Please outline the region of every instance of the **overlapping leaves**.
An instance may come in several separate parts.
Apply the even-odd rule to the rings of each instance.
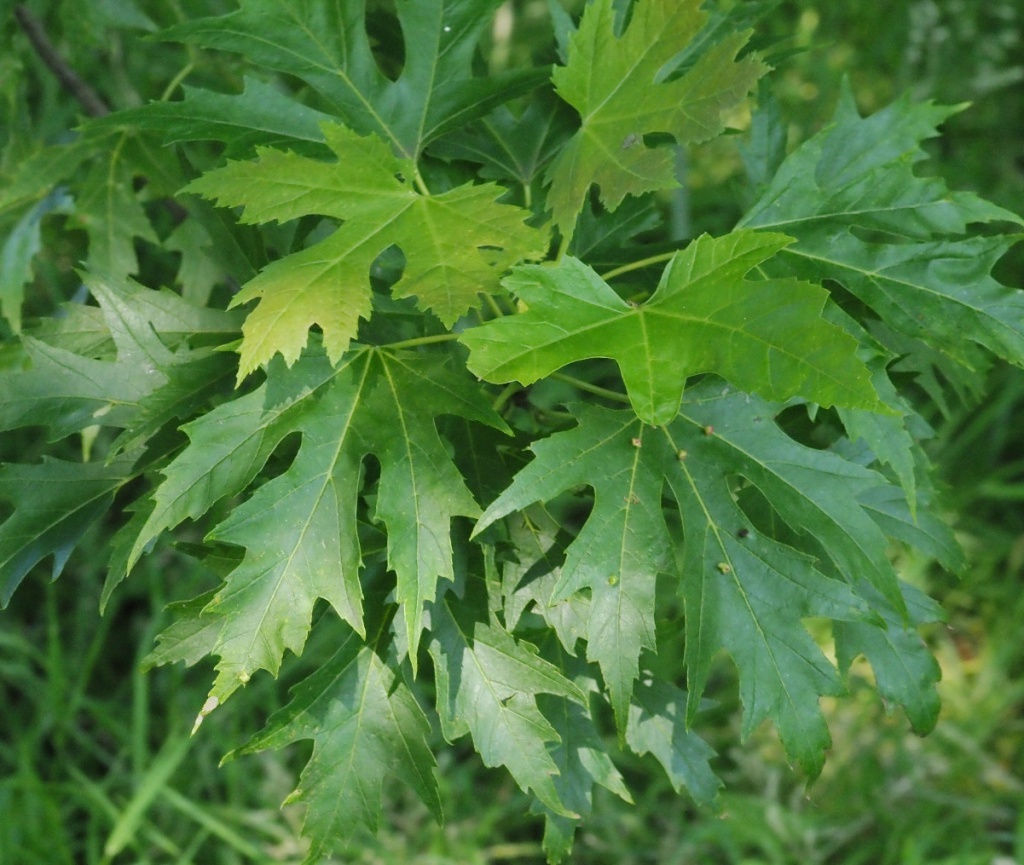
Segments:
[[[885,634],[884,615],[891,629],[902,630],[903,597],[886,554],[887,540],[859,499],[885,483],[881,477],[829,453],[804,448],[783,434],[772,421],[775,407],[708,382],[690,393],[677,420],[660,430],[647,427],[632,413],[577,406],[578,427],[531,446],[537,456],[482,516],[477,531],[535,501],[546,501],[581,484],[594,488],[593,511],[566,551],[552,603],[584,588],[590,593],[586,634],[588,658],[599,664],[620,724],[624,725],[643,650],[654,650],[655,582],[659,571],[675,573],[686,608],[687,663],[691,718],[710,673],[713,655],[724,645],[738,664],[747,732],[771,717],[791,754],[812,774],[819,771],[830,738],[817,702],[821,695],[842,693],[841,678],[800,623],[803,618],[818,616],[841,622],[860,622]],[[735,501],[728,474],[739,475],[762,492],[784,522],[821,540],[827,556],[824,571],[810,555],[756,530]],[[678,505],[685,541],[678,566],[661,508],[662,494],[669,490]],[[929,714],[924,701],[934,700],[934,671],[926,663],[915,683],[917,697],[904,687],[909,712]]]
[[[303,652],[321,598],[332,652],[241,754],[312,739],[312,756],[291,799],[304,802],[312,863],[340,850],[359,826],[377,826],[383,785],[401,780],[440,818],[431,721],[448,742],[468,736],[486,765],[506,768],[546,820],[544,847],[553,862],[567,855],[597,786],[630,798],[609,747],[612,739],[661,763],[672,785],[707,806],[718,791],[710,750],[692,728],[722,648],[737,668],[745,733],[770,720],[792,758],[814,776],[830,741],[819,698],[843,693],[845,672],[859,654],[871,663],[879,691],[923,733],[936,721],[938,670],[916,629],[941,613],[895,575],[890,542],[911,544],[955,570],[961,563],[953,536],[932,513],[916,438],[928,431],[888,372],[925,351],[935,364],[982,365],[987,351],[1024,363],[1024,303],[988,273],[1012,238],[961,238],[967,224],[1018,218],[912,171],[921,143],[951,111],[905,101],[863,120],[846,95],[832,124],[783,161],[784,129],[760,117],[761,152],[747,151],[759,197],[736,230],[668,252],[640,245],[660,225],[657,201],[629,197],[673,186],[672,149],[716,136],[767,67],[746,48],[745,9],[717,17],[695,0],[593,0],[577,27],[555,9],[561,67],[481,76],[477,47],[499,0],[401,0],[374,19],[364,2],[242,0],[236,11],[171,27],[164,37],[246,57],[239,96],[188,88],[182,102],[158,102],[87,125],[83,139],[30,156],[0,196],[0,210],[18,230],[0,256],[0,312],[19,331],[21,291],[52,213],[88,230],[93,306],[72,303],[44,322],[27,322],[0,369],[0,427],[42,427],[53,442],[81,433],[83,459],[0,466],[0,495],[13,509],[0,528],[1,601],[48,555],[58,573],[85,529],[122,504],[104,598],[166,531],[196,520],[204,535],[190,546],[224,582],[179,605],[149,664],[217,656],[217,678],[199,721],[262,669],[277,675],[288,653]],[[169,142],[223,141],[229,162],[194,181],[187,190],[241,210],[246,229],[196,199],[164,204],[169,225],[148,202],[183,186],[179,167],[221,157],[198,147],[158,154],[141,132]],[[225,266],[244,285],[233,305],[257,301],[244,320],[240,375],[247,389],[230,394],[234,354],[209,349],[235,339],[243,315],[200,306],[233,290],[217,283]],[[181,255],[180,296],[127,282],[156,249]],[[625,300],[594,268],[625,274],[670,257],[656,291],[639,305]],[[786,432],[799,402],[828,407],[829,437],[811,449]],[[681,600],[686,647],[668,682],[657,636],[675,626]],[[618,411],[570,400],[622,386],[632,408]],[[546,212],[570,254],[544,265],[526,264],[547,252]],[[835,664],[806,629],[807,618],[831,623]],[[827,302],[832,279],[864,305]],[[575,377],[543,381],[570,363]]]
[[[543,70],[515,70],[501,75],[479,76],[473,74],[473,57],[481,36],[500,0],[400,0],[395,5],[405,50],[393,58],[401,71],[392,81],[382,71],[366,25],[366,0],[347,0],[343,3],[320,0],[242,0],[239,8],[230,14],[190,21],[164,31],[163,38],[243,55],[249,63],[294,76],[309,85],[348,127],[364,135],[373,133],[406,158],[417,159],[429,141],[490,111],[493,107],[535,88],[547,75]],[[240,125],[260,129],[266,108],[250,100],[235,113],[243,121]],[[392,30],[387,47],[393,51],[399,47]],[[186,120],[189,111],[184,106],[179,115]],[[207,113],[199,105],[197,114]]]
[[[784,232],[797,240],[782,256],[786,272],[836,280],[870,307],[890,328],[928,344],[972,367],[972,341],[1017,364],[1024,363],[1024,293],[999,284],[990,274],[995,263],[1018,238],[997,235],[962,238],[969,223],[1003,221],[1024,224],[1022,218],[967,192],[951,192],[940,178],[916,176],[912,166],[926,157],[920,142],[936,134],[936,126],[959,109],[911,102],[906,97],[868,118],[861,118],[848,88],[843,94],[832,123],[789,156],[740,225]]]

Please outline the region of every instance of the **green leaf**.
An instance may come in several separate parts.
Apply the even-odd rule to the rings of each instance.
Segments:
[[[430,148],[430,154],[448,160],[463,160],[481,164],[480,176],[489,179],[515,181],[528,188],[554,157],[572,130],[568,109],[561,100],[545,95],[534,98],[519,117],[503,105],[487,117],[465,129],[461,129],[434,143]]]
[[[527,385],[576,360],[610,356],[618,362],[634,409],[644,423],[666,424],[676,415],[686,378],[699,373],[716,372],[740,387],[776,400],[801,395],[825,405],[840,404],[886,411],[873,390],[867,368],[855,357],[856,340],[820,318],[827,295],[821,288],[792,280],[746,280],[742,277],[790,243],[786,236],[745,231],[718,238],[702,236],[670,261],[652,298],[639,306],[624,302],[591,268],[568,256],[557,266],[522,266],[504,282],[528,306],[526,313],[493,321],[466,332],[460,339],[471,349],[470,370],[494,383],[515,380]]]
[[[577,640],[586,637],[591,601],[580,592],[559,600],[555,593],[562,581],[562,565],[566,540],[560,526],[544,508],[532,505],[519,513],[509,515],[505,521],[513,547],[514,561],[505,562],[501,569],[504,618],[508,627],[513,631],[528,608],[538,614],[556,633],[565,651],[575,656]]]
[[[348,126],[362,134],[374,133],[405,157],[416,160],[431,140],[488,112],[497,105],[530,91],[546,78],[546,70],[523,70],[484,77],[473,75],[472,63],[478,42],[500,0],[400,0],[396,3],[399,28],[404,38],[404,58],[400,74],[392,81],[381,71],[366,31],[366,0],[337,3],[326,0],[243,0],[237,12],[193,21],[165,30],[161,37],[241,54],[251,63],[292,75],[311,86]]]
[[[56,329],[45,334],[56,343],[66,342],[83,351],[98,351],[110,341],[116,349],[116,360],[96,360],[26,335],[21,339],[28,368],[0,371],[0,430],[32,424],[47,426],[54,441],[93,425],[125,428],[115,450],[125,449],[142,442],[171,420],[188,414],[219,389],[232,363],[226,356],[197,355],[183,342],[187,336],[228,335],[238,324],[238,316],[193,306],[170,292],[156,292],[127,279],[105,274],[83,274],[83,282],[100,304],[101,317],[85,312],[86,307],[70,305],[70,330]],[[178,344],[174,352],[167,343]]]
[[[728,476],[736,473],[757,484],[785,521],[798,526],[815,523],[816,534],[826,544],[861,544],[861,534],[844,538],[840,526],[811,512],[819,503],[802,500],[809,483],[826,495],[832,508],[871,530],[870,521],[854,505],[842,503],[842,494],[856,488],[850,476],[860,479],[857,468],[836,458],[826,459],[786,438],[765,416],[755,422],[764,406],[746,407],[743,396],[709,398],[709,389],[701,388],[666,434],[676,459],[676,470],[667,470],[667,478],[680,509],[685,540],[680,566],[686,618],[686,660],[690,718],[694,718],[717,652],[724,647],[738,667],[745,738],[765,719],[772,719],[787,750],[812,778],[820,772],[831,739],[818,703],[819,696],[845,693],[838,673],[807,632],[801,620],[809,617],[876,622],[878,617],[845,583],[826,577],[811,558],[755,529],[733,499]],[[896,583],[885,557],[885,539],[875,532],[879,545],[873,565],[888,567],[887,577]],[[805,473],[797,490],[785,490],[797,472]]]
[[[545,826],[543,846],[550,862],[560,861],[571,853],[574,834],[579,823],[591,814],[594,786],[599,784],[629,803],[633,801],[622,777],[610,758],[594,720],[586,708],[568,700],[541,696],[539,704],[561,740],[552,750],[552,757],[559,771],[553,780],[559,798],[578,818],[567,817],[545,809]],[[588,693],[596,690],[596,683],[585,675],[577,674],[573,680]],[[563,662],[562,667],[583,666],[578,662],[572,666]]]
[[[629,712],[629,720],[625,736],[628,746],[640,756],[650,752],[662,766],[677,794],[685,788],[699,805],[712,805],[722,784],[710,767],[709,762],[715,755],[713,749],[691,730],[686,720],[686,708],[688,701],[686,693],[666,682],[655,680],[644,680],[637,685]]]
[[[24,209],[33,202],[41,200],[52,193],[56,185],[72,175],[83,161],[92,154],[95,143],[84,138],[80,138],[71,143],[40,147],[18,163],[0,183],[0,215]]]
[[[33,258],[41,248],[41,221],[47,215],[54,212],[68,212],[72,200],[62,191],[55,191],[25,213],[11,231],[0,249],[0,313],[8,322],[15,333],[21,332],[22,306],[25,284],[31,279]]]
[[[312,842],[304,863],[321,862],[348,842],[360,826],[376,831],[381,811],[381,790],[384,779],[394,776],[415,791],[440,823],[442,816],[434,758],[426,742],[431,726],[392,660],[385,660],[351,632],[331,658],[293,689],[291,701],[271,716],[265,729],[235,753],[248,754],[271,748],[279,749],[301,739],[313,740],[313,751],[296,788],[285,801],[306,803],[303,832]]]
[[[663,81],[664,68],[697,37],[708,18],[699,0],[639,0],[621,37],[615,34],[616,13],[612,0],[597,0],[586,8],[578,29],[570,39],[567,65],[556,67],[553,76],[557,94],[579,111],[581,127],[546,173],[551,186],[548,200],[561,235],[568,241],[591,184],[599,184],[602,203],[613,211],[625,197],[676,186],[671,149],[649,147],[642,138],[650,133],[669,133],[681,145],[708,140],[724,131],[723,114],[741,103],[767,67],[753,55],[736,60],[750,33],[732,33],[707,50],[680,79]]]
[[[55,441],[95,424],[126,428],[140,411],[142,400],[158,382],[143,369],[116,362],[94,360],[57,348],[25,335],[21,339],[29,368],[22,370],[7,370],[0,372],[0,429],[15,429],[29,424],[48,427],[50,440]]]
[[[645,426],[630,412],[611,413],[578,405],[579,426],[532,445],[536,459],[516,475],[512,485],[486,510],[474,532],[478,532],[498,519],[536,501],[547,501],[576,485],[587,484],[594,488],[595,506],[583,528],[568,549],[553,600],[563,599],[584,588],[590,589],[591,599],[587,629],[587,658],[600,664],[620,729],[625,729],[633,683],[639,673],[639,659],[642,649],[655,650],[654,623],[656,574],[672,568],[672,549],[661,508],[662,475],[644,456]]]
[[[777,261],[777,266],[800,275],[834,279],[867,304],[892,328],[936,347],[971,366],[970,340],[1017,364],[1024,364],[1024,292],[1003,286],[989,275],[994,264],[1018,237],[979,237],[955,240],[973,222],[1009,221],[1024,226],[1024,219],[968,193],[949,191],[941,178],[916,176],[912,167],[926,157],[919,143],[936,134],[935,126],[960,109],[913,103],[906,97],[870,117],[861,118],[847,86],[831,124],[788,157],[765,192],[742,219],[740,225],[782,231],[797,239]]]
[[[82,184],[75,206],[75,221],[85,229],[89,238],[89,250],[86,262],[90,270],[120,277],[138,273],[139,266],[134,244],[135,237],[156,244],[158,239],[133,187],[133,171],[122,157],[123,138],[117,143],[112,142],[104,157],[95,161]]]
[[[181,661],[190,667],[212,654],[222,622],[215,616],[203,612],[216,593],[212,590],[191,599],[168,604],[166,609],[173,617],[172,623],[157,635],[155,648],[143,659],[142,666],[146,669]]]
[[[373,516],[387,527],[387,562],[398,578],[396,592],[410,653],[414,657],[422,626],[423,605],[435,598],[438,578],[453,579],[451,521],[456,516],[474,517],[480,512],[433,425],[436,414],[455,414],[483,424],[502,425],[473,387],[448,369],[443,358],[357,350],[334,370],[319,355],[306,358],[291,370],[273,366],[268,386],[214,410],[186,429],[192,442],[164,471],[166,479],[155,494],[156,507],[137,539],[129,565],[157,533],[188,517],[197,518],[221,498],[237,493],[248,484],[287,434],[298,432],[302,438],[297,454],[285,472],[264,484],[208,535],[212,540],[245,548],[247,553],[204,612],[217,615],[223,624],[213,651],[220,656],[212,696],[224,701],[259,668],[277,674],[285,648],[301,654],[316,599],[325,598],[356,631],[363,633],[357,505],[363,482],[362,459],[372,452],[380,462],[380,479]]]
[[[882,626],[882,613],[900,615],[903,600],[887,553],[887,541],[856,497],[884,483],[881,477],[831,454],[798,445],[771,422],[776,410],[754,398],[708,381],[692,390],[678,419],[663,431],[646,427],[631,413],[584,406],[573,407],[580,426],[532,445],[536,457],[479,519],[476,533],[513,511],[585,484],[595,489],[593,510],[566,554],[556,598],[586,587],[591,594],[587,657],[599,662],[620,722],[625,729],[641,648],[654,649],[654,586],[658,570],[676,572],[685,604],[690,718],[695,714],[717,651],[726,647],[739,669],[745,735],[768,717],[776,724],[788,752],[812,775],[819,772],[830,737],[817,701],[821,695],[843,693],[839,675],[805,630],[801,619],[813,616]],[[754,529],[734,499],[729,478],[737,475],[756,485],[786,522],[819,538],[845,581],[827,577],[809,556]],[[661,509],[663,480],[667,482],[679,506],[685,541],[677,568],[671,560],[671,545]],[[870,603],[852,588],[866,578],[871,580]]]
[[[270,264],[233,299],[235,305],[257,298],[261,301],[245,322],[239,377],[243,377],[280,351],[288,364],[294,362],[305,344],[310,326],[320,324],[329,356],[336,362],[354,337],[359,319],[371,315],[370,267],[383,250],[396,243],[407,259],[403,275],[391,289],[395,297],[417,296],[420,308],[433,310],[447,326],[478,303],[479,292],[495,292],[500,274],[515,262],[542,255],[547,245],[543,234],[523,223],[529,212],[494,201],[503,191],[495,185],[465,185],[436,196],[420,194],[415,188],[416,168],[412,162],[394,157],[382,141],[336,126],[325,126],[324,135],[338,162],[320,162],[292,153],[261,149],[257,162],[233,162],[198,179],[187,188],[229,206],[245,205],[244,219],[250,222],[286,221],[311,212],[344,220],[343,225],[322,242]]]
[[[14,511],[0,526],[0,572],[4,575],[0,591],[0,607],[6,607],[14,592],[31,569],[47,556],[53,555],[52,579],[58,578],[71,553],[89,527],[106,513],[118,489],[132,477],[132,468],[138,454],[121,457],[107,465],[96,463],[74,463],[48,458],[35,465],[3,464],[0,468],[0,498],[14,505]]]
[[[876,687],[888,706],[895,704],[903,707],[914,731],[919,735],[925,735],[933,729],[939,717],[940,700],[936,686],[941,677],[941,669],[917,630],[919,625],[943,620],[944,614],[937,604],[906,583],[900,585],[910,614],[908,622],[883,610],[884,628],[852,622],[837,623],[834,632],[837,659],[841,669],[848,670],[855,657],[863,654],[872,666]]]
[[[305,147],[310,153],[325,154],[320,124],[331,121],[332,116],[303,105],[283,91],[246,75],[241,94],[231,95],[185,86],[183,100],[153,102],[144,106],[123,110],[90,123],[90,129],[107,129],[142,130],[155,136],[164,144],[192,141],[214,140],[227,143],[225,155],[231,159],[250,158],[257,146],[274,146]]]
[[[435,668],[438,710],[445,738],[451,741],[469,732],[485,766],[504,765],[524,791],[531,791],[552,813],[571,818],[578,816],[562,800],[553,782],[558,770],[548,746],[559,741],[558,733],[537,707],[537,694],[551,694],[585,704],[585,694],[553,665],[539,657],[529,646],[516,640],[496,624],[475,623],[461,624],[452,609],[452,602],[444,598],[430,608],[430,652]]]

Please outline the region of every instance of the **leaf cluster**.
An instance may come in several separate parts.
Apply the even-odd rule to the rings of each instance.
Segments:
[[[105,601],[141,558],[174,537],[210,571],[210,590],[178,604],[148,663],[216,661],[214,680],[196,727],[262,670],[276,676],[317,627],[337,646],[237,755],[312,739],[312,753],[292,798],[305,803],[310,862],[323,861],[360,827],[377,827],[383,783],[404,782],[442,819],[433,748],[468,737],[485,766],[506,768],[544,818],[548,859],[564,859],[600,785],[628,801],[631,793],[614,760],[619,748],[654,757],[677,790],[713,809],[719,784],[700,728],[714,673],[728,656],[737,673],[744,736],[769,720],[793,760],[813,779],[831,742],[820,698],[843,695],[852,661],[866,657],[882,697],[924,734],[936,721],[938,668],[919,632],[942,612],[894,569],[892,545],[912,545],[955,572],[964,560],[938,509],[922,441],[931,434],[920,407],[968,398],[977,376],[996,356],[1024,366],[1024,295],[990,273],[1017,236],[969,230],[979,224],[1024,224],[1020,217],[917,171],[923,143],[956,110],[904,99],[865,119],[846,90],[829,125],[788,153],[764,58],[750,48],[752,9],[709,10],[698,0],[592,0],[577,22],[552,3],[551,52],[510,71],[488,69],[483,43],[499,0],[397,0],[393,14],[365,1],[242,0],[235,11],[174,22],[156,36],[187,51],[182,73],[210,80],[228,63],[237,93],[196,85],[80,123],[72,139],[47,145],[8,140],[0,168],[0,307],[8,328],[0,374],[0,429],[44,431],[45,455],[0,466],[0,496],[12,509],[0,528],[0,598],[5,604],[34,567],[50,557],[55,578],[92,526],[110,536]],[[741,150],[748,172],[745,212],[730,232],[678,241],[668,232],[664,202],[680,184],[677,154],[731,130],[757,104]],[[26,283],[45,280],[42,252],[70,233],[85,244],[66,301],[25,316]]]

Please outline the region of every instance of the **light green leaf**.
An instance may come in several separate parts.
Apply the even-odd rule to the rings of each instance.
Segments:
[[[342,226],[322,242],[270,264],[234,298],[235,306],[257,298],[261,301],[245,322],[240,373],[241,378],[280,352],[288,363],[294,362],[305,344],[309,328],[319,323],[329,357],[336,362],[354,337],[359,319],[370,316],[370,266],[381,252],[397,243],[407,260],[402,276],[392,289],[394,297],[417,296],[420,307],[434,311],[448,326],[479,302],[479,293],[497,291],[499,276],[514,263],[542,255],[547,245],[544,234],[524,224],[528,211],[494,202],[504,191],[493,185],[465,185],[435,196],[421,194],[415,187],[416,168],[412,162],[394,157],[381,139],[362,137],[340,126],[326,126],[323,133],[338,162],[319,162],[296,154],[262,149],[256,162],[233,162],[198,179],[187,188],[228,206],[244,206],[246,222],[286,221],[311,212],[344,220]]]
[[[697,37],[708,18],[699,0],[639,0],[621,37],[615,34],[616,11],[612,0],[598,0],[587,7],[576,33],[569,39],[568,62],[552,73],[557,93],[581,114],[581,127],[546,173],[551,186],[548,200],[561,235],[568,241],[591,184],[598,184],[603,204],[613,211],[625,197],[676,186],[671,149],[649,147],[642,138],[649,133],[669,133],[681,145],[708,140],[724,131],[723,114],[741,103],[767,67],[753,55],[736,60],[750,33],[731,33],[704,52],[683,76],[674,80],[662,80],[667,65]]]
[[[644,423],[668,424],[677,413],[686,378],[699,373],[716,372],[740,387],[780,401],[799,394],[824,405],[839,404],[888,411],[873,390],[867,368],[856,357],[857,340],[820,318],[827,294],[817,286],[790,280],[745,280],[745,275],[791,242],[786,236],[745,231],[718,238],[700,237],[670,261],[652,298],[638,307],[623,300],[589,267],[568,256],[556,267],[521,266],[504,283],[527,305],[527,312],[493,321],[464,333],[460,340],[471,349],[470,370],[494,383],[515,380],[527,385],[576,360],[610,356],[618,362],[633,408]]]

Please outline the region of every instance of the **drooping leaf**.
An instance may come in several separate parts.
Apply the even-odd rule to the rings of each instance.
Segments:
[[[861,118],[847,86],[831,124],[788,157],[764,193],[741,220],[740,225],[784,232],[797,239],[773,264],[785,272],[834,279],[867,304],[893,329],[936,347],[970,366],[972,357],[965,350],[973,341],[1018,364],[1024,363],[1024,292],[1001,285],[990,274],[992,266],[1018,238],[997,236],[950,239],[964,234],[968,223],[1002,221],[1024,225],[1024,219],[968,193],[949,191],[941,178],[916,176],[913,167],[926,157],[919,143],[936,134],[935,127],[959,109],[912,103],[906,97],[867,118]]]
[[[548,747],[559,740],[558,733],[537,707],[537,694],[551,694],[585,704],[585,694],[552,665],[494,623],[461,623],[447,597],[430,607],[430,652],[435,668],[438,710],[445,738],[452,741],[469,732],[485,766],[505,766],[523,790],[530,791],[553,813],[570,818],[577,816],[560,797],[552,778],[559,772]]]
[[[656,680],[638,682],[630,709],[625,738],[631,749],[641,756],[650,752],[663,767],[676,792],[686,789],[697,803],[704,805],[712,804],[722,784],[708,763],[715,755],[713,749],[690,729],[686,719],[687,694],[667,682]]]
[[[642,0],[634,5],[631,18],[622,35],[615,35],[616,12],[612,0],[598,0],[587,7],[577,30],[569,41],[568,62],[552,73],[557,94],[579,111],[582,126],[546,172],[551,186],[548,201],[561,234],[568,241],[591,184],[599,185],[602,203],[613,211],[625,197],[676,186],[671,149],[650,147],[642,139],[650,133],[668,133],[681,145],[708,140],[724,131],[723,113],[739,104],[768,67],[752,55],[736,60],[750,33],[733,32],[706,51],[680,79],[660,81],[664,68],[697,36],[707,19],[698,0]]]
[[[477,532],[509,513],[585,483],[596,491],[593,510],[567,552],[557,596],[587,587],[591,595],[586,657],[599,662],[616,708],[624,725],[642,648],[653,649],[654,577],[659,569],[676,572],[686,609],[686,658],[692,719],[718,650],[726,647],[739,669],[746,733],[770,717],[789,751],[811,775],[818,773],[830,737],[818,704],[820,695],[842,693],[840,676],[805,630],[801,620],[809,615],[882,626],[881,613],[902,610],[902,600],[887,552],[887,540],[855,497],[884,483],[881,477],[826,452],[812,450],[786,437],[772,421],[774,409],[754,398],[705,382],[690,393],[679,417],[664,430],[646,428],[633,414],[583,406],[573,407],[580,426],[532,445],[536,457],[480,518]],[[846,582],[826,575],[807,554],[755,531],[733,497],[728,479],[735,474],[758,486],[785,521],[820,538]],[[665,479],[680,509],[685,541],[677,573],[660,503]],[[870,578],[882,605],[877,611],[850,584]]]
[[[395,158],[380,139],[360,136],[341,126],[326,126],[323,133],[338,162],[320,162],[292,153],[260,149],[257,162],[233,162],[192,182],[189,190],[217,200],[222,205],[245,206],[244,219],[250,222],[285,221],[311,212],[344,220],[342,226],[322,242],[270,264],[233,299],[235,305],[257,298],[261,301],[245,323],[239,376],[244,376],[279,352],[290,364],[298,357],[312,325],[320,324],[329,356],[336,362],[354,336],[359,320],[370,316],[369,268],[382,251],[397,243],[407,260],[402,277],[391,289],[395,297],[417,296],[420,308],[433,310],[448,326],[478,302],[479,293],[496,291],[498,278],[512,264],[542,255],[546,245],[544,234],[524,224],[528,211],[494,202],[502,191],[494,185],[464,185],[439,195],[425,195],[415,189],[416,167],[411,161]]]
[[[628,803],[633,801],[621,775],[611,759],[592,716],[585,708],[572,701],[541,696],[539,704],[561,740],[552,748],[552,756],[559,772],[552,780],[560,799],[577,817],[568,817],[545,809],[545,825],[543,847],[550,861],[560,861],[571,853],[576,828],[591,814],[593,791],[596,785],[601,785]],[[578,671],[573,680],[587,693],[597,690],[596,682]],[[566,658],[561,668],[571,670],[582,666],[581,662],[568,663],[571,659]]]
[[[846,670],[857,656],[863,654],[871,664],[877,689],[890,708],[894,705],[902,706],[916,734],[924,735],[933,729],[939,717],[940,701],[936,686],[941,677],[941,669],[916,628],[921,625],[943,620],[943,613],[936,603],[906,583],[901,585],[909,614],[909,622],[881,608],[885,626],[881,628],[856,622],[837,622],[834,633],[837,659],[841,669]]]
[[[504,283],[529,307],[525,313],[492,321],[466,332],[460,339],[471,349],[470,370],[492,382],[518,381],[527,385],[569,363],[586,358],[611,357],[617,360],[636,414],[648,424],[665,424],[676,415],[686,378],[697,373],[716,372],[737,385],[777,400],[800,394],[825,405],[840,404],[886,411],[871,386],[868,370],[855,356],[857,341],[820,318],[827,294],[816,286],[791,280],[746,280],[742,277],[790,243],[785,236],[745,231],[718,238],[703,236],[671,259],[652,298],[639,306],[624,302],[594,271],[575,259],[566,256],[558,267],[521,266]]]
[[[828,577],[815,566],[814,560],[754,529],[732,497],[728,476],[737,473],[758,485],[784,519],[801,527],[812,523],[825,544],[858,545],[861,535],[844,536],[842,519],[867,526],[870,521],[855,505],[845,505],[842,496],[871,482],[839,458],[828,460],[786,438],[771,422],[764,405],[749,407],[742,396],[710,398],[710,389],[702,388],[688,400],[679,419],[665,432],[677,465],[666,476],[680,509],[684,535],[681,589],[686,615],[686,660],[690,718],[694,717],[717,651],[724,646],[739,669],[744,735],[749,735],[764,719],[772,719],[788,752],[812,778],[820,772],[831,737],[817,701],[821,695],[839,695],[845,691],[838,673],[805,629],[801,619],[814,616],[877,623],[877,614],[844,583]],[[784,496],[797,475],[826,494],[832,514],[813,514],[820,503],[805,501],[804,485]],[[878,532],[873,565],[887,568],[886,576],[896,583],[885,557],[885,538]]]
[[[0,247],[0,313],[8,322],[15,333],[20,332],[21,328],[24,286],[31,278],[32,259],[41,248],[41,221],[47,215],[54,212],[67,212],[72,202],[65,191],[55,191],[27,211],[16,224]]]
[[[376,831],[381,813],[381,788],[385,778],[395,777],[414,790],[440,823],[442,816],[434,759],[425,739],[430,730],[429,722],[392,660],[385,660],[351,631],[331,658],[292,690],[292,700],[269,719],[266,728],[235,753],[248,754],[271,748],[279,749],[304,738],[313,740],[313,752],[300,777],[298,786],[285,802],[304,802],[306,809],[302,830],[312,841],[304,863],[324,862],[332,851],[342,848],[360,826]]]
[[[211,590],[189,600],[176,602],[168,605],[167,609],[173,617],[173,622],[156,637],[157,644],[143,661],[143,667],[147,669],[180,661],[191,666],[210,656],[214,648],[222,623],[216,616],[203,612],[213,598],[215,591]]]

